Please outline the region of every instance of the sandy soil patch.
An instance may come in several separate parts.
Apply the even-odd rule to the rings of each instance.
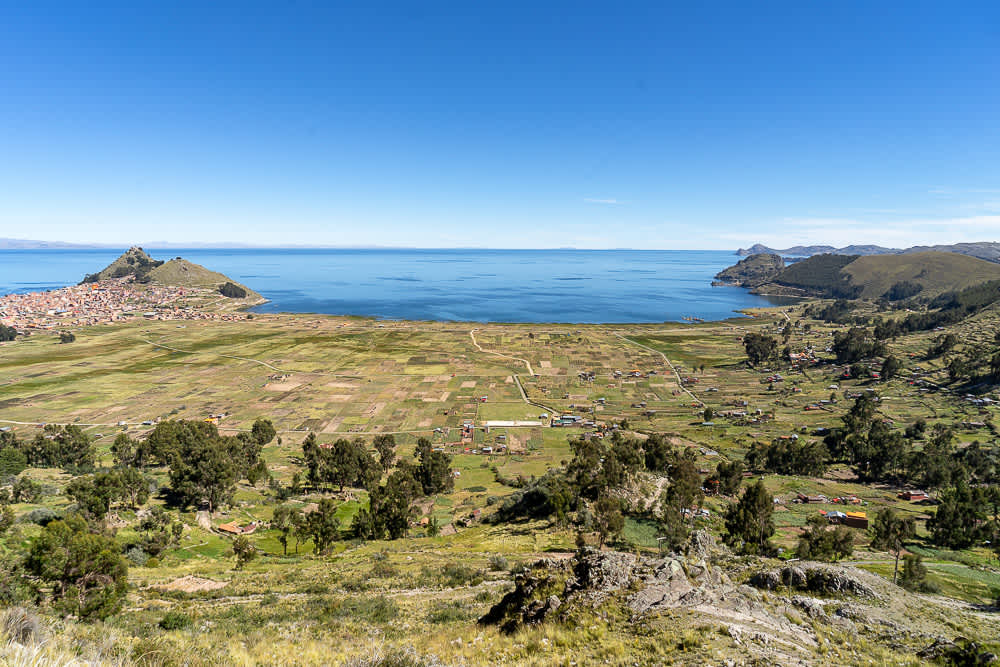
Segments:
[[[423,428],[430,427],[432,423],[432,419],[424,419],[426,420],[421,420],[418,424],[418,428]]]
[[[216,590],[225,587],[230,582],[221,582],[205,578],[188,575],[162,585],[156,587],[161,590],[168,591],[180,591],[188,593]]]
[[[543,368],[550,368],[553,366],[552,365],[551,361],[545,360],[539,362],[539,366]]]
[[[353,397],[353,395],[345,394],[333,394],[326,397],[328,401],[335,402],[349,402]]]
[[[298,388],[303,384],[299,382],[278,382],[267,384],[264,388],[269,391],[281,392],[288,391]]]
[[[334,388],[357,389],[358,387],[357,383],[343,382],[331,382],[326,384],[327,387]]]
[[[472,388],[476,386],[476,381],[472,380],[468,381],[463,381],[461,384],[461,388]]]

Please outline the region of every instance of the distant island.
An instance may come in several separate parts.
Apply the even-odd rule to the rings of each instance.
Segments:
[[[779,255],[783,257],[808,257],[824,254],[849,255],[858,256],[905,254],[931,251],[956,253],[994,262],[1000,262],[1000,242],[971,242],[946,245],[922,246],[914,246],[906,249],[888,248],[876,245],[851,245],[839,248],[828,245],[793,246],[785,249],[775,249],[758,243],[748,248],[741,248],[736,251],[737,255],[743,257],[764,254]]]

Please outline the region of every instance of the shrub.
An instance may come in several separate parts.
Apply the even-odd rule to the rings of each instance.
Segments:
[[[383,595],[370,598],[353,598],[343,599],[331,602],[323,611],[323,615],[333,618],[340,618],[363,619],[373,623],[386,623],[398,615],[399,609],[394,600]]]
[[[175,630],[182,629],[191,625],[192,621],[188,615],[181,612],[170,611],[166,613],[159,623],[159,627],[165,630]]]
[[[145,565],[148,568],[158,568],[160,564],[158,558],[153,557],[148,559]]]
[[[461,601],[451,601],[447,602],[439,602],[435,603],[428,615],[427,619],[429,623],[440,624],[468,620],[472,616]]]
[[[483,578],[483,572],[470,567],[458,564],[448,564],[441,569],[440,576],[440,580],[443,586],[448,587],[457,587],[467,585],[476,585],[482,582]]]
[[[22,607],[13,607],[6,610],[0,620],[0,631],[8,638],[21,644],[36,642],[41,638],[42,625],[37,616]]]
[[[34,523],[43,527],[52,521],[62,517],[51,509],[43,507],[32,510],[19,519],[25,523]]]
[[[384,562],[377,562],[373,565],[370,576],[374,578],[393,578],[398,577],[399,571],[390,563],[382,561]]]
[[[134,564],[141,567],[146,565],[150,559],[150,556],[144,550],[137,546],[133,546],[126,551],[126,557]]]
[[[499,554],[490,555],[489,562],[490,568],[495,571],[503,571],[508,570],[509,564],[506,558]]]

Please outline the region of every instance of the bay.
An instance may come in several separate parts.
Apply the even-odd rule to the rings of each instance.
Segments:
[[[395,319],[518,322],[624,323],[682,321],[685,317],[718,320],[732,317],[741,309],[781,304],[788,300],[753,295],[740,288],[711,286],[713,275],[739,259],[730,251],[402,249],[212,249],[145,248],[157,260],[179,256],[225,274],[264,295],[270,302],[254,309],[260,312],[322,313]],[[48,290],[74,284],[113,261],[122,249],[86,249],[0,250],[0,294]]]

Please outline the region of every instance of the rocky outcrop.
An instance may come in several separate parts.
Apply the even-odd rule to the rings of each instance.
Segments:
[[[781,256],[774,254],[755,254],[740,261],[736,264],[716,274],[713,285],[727,285],[754,288],[770,282],[784,269],[785,263]]]
[[[750,578],[750,584],[760,589],[773,590],[786,587],[790,589],[828,595],[850,595],[867,600],[880,600],[881,596],[869,586],[861,581],[856,571],[850,571],[845,568],[809,563],[760,572]]]
[[[715,544],[712,538],[696,534],[689,556],[670,556],[663,558],[642,557],[632,553],[600,551],[592,548],[584,548],[570,561],[540,560],[515,578],[515,588],[478,621],[482,625],[498,625],[503,632],[512,632],[520,627],[541,622],[555,612],[564,618],[572,609],[584,606],[594,608],[613,597],[617,597],[634,618],[667,608],[690,607],[715,600],[721,588],[732,589],[732,584],[718,569],[711,566],[702,556]]]

